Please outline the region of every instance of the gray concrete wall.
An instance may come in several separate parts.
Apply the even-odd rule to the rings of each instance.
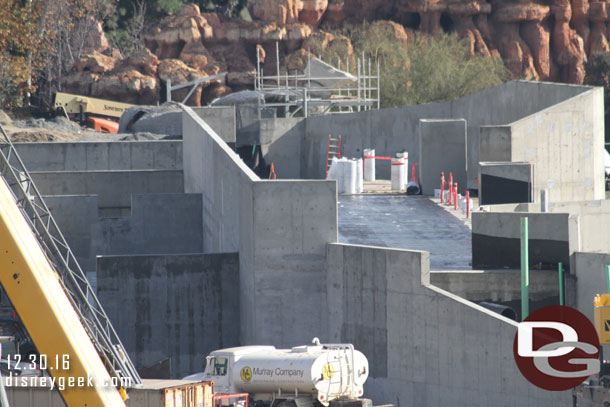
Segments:
[[[213,350],[239,345],[239,284],[238,255],[234,253],[200,255],[114,256],[98,258],[98,297],[136,367],[146,367],[163,358],[171,357],[173,378],[179,378],[188,374],[202,371],[206,355]]]
[[[42,195],[97,195],[100,215],[105,216],[117,216],[129,214],[132,194],[175,193],[184,192],[182,170],[134,170],[132,171],[83,171],[31,172],[32,177],[38,189]]]
[[[426,286],[429,282],[429,253],[339,244],[328,244],[327,292],[329,316],[328,339],[332,342],[349,342],[366,355],[370,362],[370,375],[365,387],[365,397],[372,397],[374,404],[392,403],[399,407],[448,405],[457,406],[545,406],[568,405],[571,401],[571,392],[548,392],[535,387],[524,379],[514,362],[513,341],[516,331],[516,323],[433,286]]]
[[[547,189],[550,201],[568,201],[594,199],[604,199],[604,170],[603,157],[604,151],[603,88],[596,88],[511,124],[511,156],[513,161],[525,161],[534,164],[534,196],[538,196],[540,189]]]
[[[288,346],[301,343],[314,333],[323,333],[326,323],[325,267],[327,242],[336,242],[338,238],[336,192],[335,181],[269,181],[256,183],[253,196],[253,262],[246,270],[253,275],[253,306],[241,316],[254,321],[253,330],[243,337],[244,343],[269,343],[281,346]]]
[[[430,283],[436,286],[470,301],[477,302],[483,301],[503,303],[521,300],[521,293],[520,270],[505,270],[498,270],[448,271],[431,271],[430,276]],[[531,270],[529,292],[531,301],[539,301],[549,298],[558,298],[558,273],[555,271]]]
[[[260,143],[265,160],[268,165],[273,163],[278,178],[285,179],[296,179],[301,178],[301,169],[299,164],[301,155],[301,144],[304,131],[304,122],[302,118],[279,118],[277,119],[264,119],[259,122],[260,130]]]
[[[203,252],[203,234],[201,228],[202,203],[200,194],[133,194],[131,216],[107,218],[101,218],[92,226],[92,251],[100,255],[200,253]]]
[[[261,181],[190,108],[184,107],[183,125],[185,186],[187,191],[203,193],[204,252],[238,250],[240,254],[241,344],[268,343],[279,346],[287,346],[302,343],[304,335],[309,336],[311,332],[320,332],[324,324],[324,293],[320,291],[324,277],[325,243],[337,241],[336,183],[332,181]]]
[[[216,106],[212,107],[192,107],[193,111],[209,125],[225,143],[236,143],[236,115],[234,106]],[[181,126],[181,116],[178,116],[178,122]]]
[[[521,314],[521,270],[504,270],[442,271],[431,271],[429,280],[431,284],[467,300],[475,302],[487,302],[509,306],[516,312],[519,318]],[[529,307],[530,313],[541,307],[559,304],[559,280],[557,271],[530,270],[529,279],[529,296],[530,302]],[[564,284],[565,304],[576,308],[576,277],[564,272]]]
[[[14,143],[16,148],[26,167],[30,172],[43,171],[99,171],[140,170],[182,170],[182,141],[121,141],[119,142],[74,142]]]
[[[508,124],[592,89],[588,87],[544,82],[512,81],[449,102],[437,103],[338,115],[312,116],[306,120],[305,136],[302,148],[302,176],[306,178],[322,178],[324,174],[324,166],[328,134],[344,136],[344,155],[350,157],[361,156],[363,148],[375,148],[378,155],[388,156],[404,149],[409,152],[410,162],[419,162],[418,121],[422,119],[458,119],[463,118],[467,119],[468,149],[468,188],[476,188],[475,178],[478,172],[480,126]],[[377,172],[381,178],[389,179],[389,165],[383,166],[380,162],[377,166]],[[590,108],[596,107],[594,115],[603,114],[603,105],[598,100],[595,105],[587,103]],[[603,127],[603,119],[596,118],[596,123],[593,130],[597,135],[600,119]]]
[[[201,253],[203,248],[203,234],[201,226],[202,203],[200,194],[151,194],[139,195],[135,194],[132,199],[130,216],[107,218],[99,218],[97,196],[49,196],[44,199],[84,271],[91,273],[95,272],[97,255],[179,253]]]
[[[532,188],[533,176],[532,164],[527,163],[495,161],[497,162],[479,162],[478,187],[478,196],[480,205],[503,203],[520,202],[530,202],[534,200]],[[485,196],[486,188],[489,193]]]
[[[578,249],[578,216],[562,213],[508,213],[472,212],[472,262],[473,268],[520,268],[520,220],[523,216],[528,218],[529,228],[529,265],[539,265],[546,269],[557,270],[557,262],[561,261],[567,268],[570,260],[570,254]]]
[[[569,213],[573,222],[575,227],[573,231],[577,232],[576,237],[571,244],[573,247],[572,251],[610,252],[610,236],[607,232],[610,228],[610,200],[592,200],[584,201],[549,202],[548,207],[549,213]],[[517,212],[522,212],[539,213],[540,209],[540,202],[527,204],[514,204],[494,205],[486,206],[486,211],[494,213]]]
[[[593,299],[598,294],[605,293],[606,289],[606,266],[610,264],[610,253],[575,252],[573,255],[574,259],[575,274],[577,281],[577,309],[583,313],[593,322]]]
[[[204,253],[223,252],[239,252],[241,227],[242,222],[249,222],[252,216],[252,183],[259,179],[244,163],[238,155],[227,146],[214,130],[189,108],[184,108],[183,115],[184,188],[186,193],[202,193],[203,209]],[[242,204],[247,205],[241,213]]]
[[[467,128],[465,120],[443,120],[421,119],[419,123],[419,172],[421,176],[422,194],[427,195],[434,195],[434,189],[440,188],[440,173],[444,171],[447,181],[451,172],[453,176],[453,181],[458,183],[458,192],[464,194],[466,189],[467,171]]]

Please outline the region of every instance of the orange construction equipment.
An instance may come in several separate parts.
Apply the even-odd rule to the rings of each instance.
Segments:
[[[341,158],[341,136],[338,136],[338,138],[333,138],[329,135],[326,161],[325,180],[328,176],[328,171],[334,157]]]
[[[119,123],[111,120],[94,117],[89,117],[87,120],[91,122],[94,130],[104,133],[118,133]]]

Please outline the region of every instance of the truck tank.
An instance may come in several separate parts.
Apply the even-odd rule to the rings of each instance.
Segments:
[[[280,395],[311,395],[325,406],[332,400],[340,398],[355,399],[363,396],[363,385],[369,375],[368,362],[365,356],[349,344],[325,345],[315,344],[283,349],[267,346],[248,346],[214,351],[208,358],[208,362],[203,380],[214,380],[218,392],[239,393],[245,392],[257,396],[272,395],[276,398]],[[215,371],[214,367],[218,362],[225,363],[226,371]],[[219,375],[213,373],[226,373]]]

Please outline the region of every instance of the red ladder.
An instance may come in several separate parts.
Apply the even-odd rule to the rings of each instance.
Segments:
[[[338,136],[338,138],[333,138],[330,134],[328,140],[328,145],[326,161],[325,180],[328,176],[328,171],[334,157],[341,158],[341,136]]]

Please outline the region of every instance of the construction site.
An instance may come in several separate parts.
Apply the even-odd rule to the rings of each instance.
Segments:
[[[448,102],[379,109],[379,77],[374,63],[361,59],[356,77],[315,59],[306,75],[266,76],[259,69],[254,91],[230,95],[208,107],[189,107],[179,103],[127,109],[122,115],[118,131],[127,137],[87,133],[71,141],[11,142],[4,130],[0,146],[2,245],[2,284],[7,296],[1,306],[15,310],[39,353],[50,359],[69,354],[73,369],[64,376],[94,372],[100,380],[116,377],[131,381],[99,396],[81,388],[52,389],[35,378],[14,386],[4,378],[9,406],[211,406],[211,376],[219,398],[243,397],[258,406],[310,406],[366,398],[376,406],[537,406],[608,405],[610,389],[599,384],[595,397],[572,391],[545,391],[524,379],[513,358],[513,340],[525,312],[522,308],[520,226],[524,217],[529,225],[529,313],[546,305],[564,304],[579,310],[593,322],[593,298],[606,287],[606,266],[610,264],[610,206],[607,200],[603,88],[545,82],[512,81]],[[294,353],[339,352],[334,365],[327,361],[319,379],[331,388],[333,376],[350,375],[350,391],[331,401],[331,390],[312,390],[291,378],[300,371],[280,349]],[[252,368],[234,347],[261,345],[247,349],[269,355],[264,369]],[[291,377],[287,382],[256,384],[257,373]],[[228,369],[244,382],[241,386],[221,381]],[[212,373],[210,363],[224,358],[224,364]]]

